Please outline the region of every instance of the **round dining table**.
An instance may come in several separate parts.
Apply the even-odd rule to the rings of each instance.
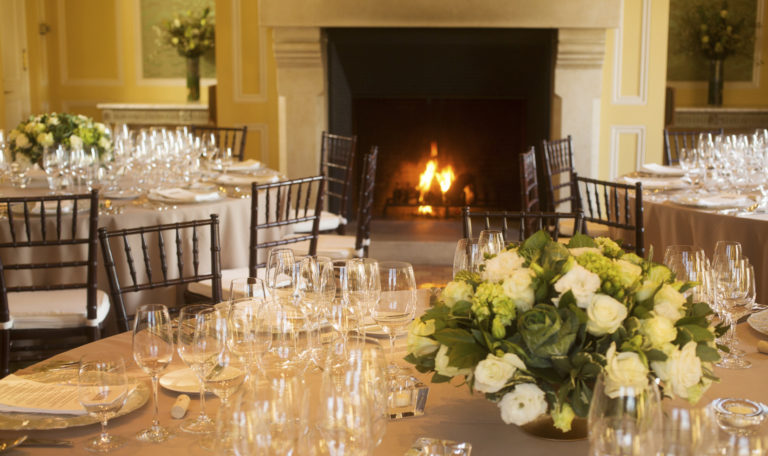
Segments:
[[[416,377],[424,382],[429,388],[424,414],[389,421],[383,440],[373,454],[380,456],[403,455],[419,437],[429,437],[471,443],[473,456],[499,456],[513,454],[532,456],[548,456],[553,454],[588,455],[588,440],[564,441],[544,440],[527,434],[514,425],[507,425],[501,420],[498,407],[478,393],[471,395],[466,385],[457,382],[433,384],[429,383],[429,375],[414,373]],[[730,370],[715,367],[714,373],[721,379],[712,385],[700,401],[700,406],[720,397],[738,397],[768,403],[768,391],[765,387],[765,380],[768,376],[768,356],[758,352],[756,348],[758,341],[768,338],[744,323],[736,328],[741,348],[746,351],[746,358],[752,362],[752,368]],[[119,455],[140,454],[144,456],[181,454],[206,456],[214,453],[202,446],[200,437],[179,431],[175,438],[160,444],[143,443],[132,439],[136,432],[148,426],[152,417],[153,409],[151,397],[142,407],[126,415],[109,420],[109,432],[129,438],[129,443],[110,454]],[[99,424],[55,430],[0,431],[0,439],[26,434],[34,438],[71,440],[73,448],[19,447],[13,450],[16,455],[53,455],[85,454],[84,443],[98,434]],[[128,375],[136,381],[149,384],[150,380],[131,359],[131,333],[123,333],[88,344],[57,356],[53,360],[78,360],[83,354],[103,352],[120,353],[127,361]],[[163,425],[177,428],[180,421],[171,418],[170,410],[179,393],[166,390],[161,387],[159,395],[160,420]],[[199,413],[199,403],[197,395],[192,394],[192,400],[185,418]],[[213,396],[209,396],[206,407],[211,416],[215,416],[219,403]],[[52,361],[48,360],[16,373],[17,375],[32,372]],[[183,368],[183,363],[175,356],[167,372]],[[404,356],[405,338],[399,338],[397,348],[397,357]],[[665,399],[665,407],[686,406],[685,402]],[[304,375],[304,382],[317,382],[319,374],[315,372]]]

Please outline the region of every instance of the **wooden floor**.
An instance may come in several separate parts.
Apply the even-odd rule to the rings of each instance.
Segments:
[[[452,276],[452,266],[428,265],[413,265],[416,281],[419,288],[423,288],[444,287],[447,282],[451,280]]]

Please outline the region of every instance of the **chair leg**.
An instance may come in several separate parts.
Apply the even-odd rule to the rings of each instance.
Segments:
[[[88,341],[91,342],[95,341],[100,339],[101,329],[99,326],[95,326],[88,329],[87,332]]]
[[[6,377],[9,373],[10,355],[10,330],[0,330],[0,378]]]

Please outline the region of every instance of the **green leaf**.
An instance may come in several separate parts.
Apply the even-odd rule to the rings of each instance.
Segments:
[[[586,417],[589,412],[589,408],[592,397],[592,388],[588,387],[583,380],[578,380],[574,389],[570,396],[571,400],[571,404],[575,414],[580,417]]]
[[[713,313],[712,309],[707,303],[703,302],[698,302],[693,304],[691,311],[691,315],[699,317],[705,317]]]
[[[584,234],[580,233],[575,233],[571,238],[567,246],[569,248],[592,247],[597,247],[597,245],[592,238]]]
[[[422,322],[425,322],[431,319],[439,320],[443,320],[449,317],[451,309],[446,305],[441,303],[436,306],[431,308],[424,313],[421,317]]]
[[[464,316],[468,315],[472,305],[470,301],[462,300],[455,303],[450,311],[454,315],[459,315]]]
[[[570,255],[567,249],[563,244],[553,241],[546,244],[542,251],[540,263],[545,270],[556,271],[561,269],[562,263],[566,261]]]
[[[556,355],[551,358],[553,366],[560,376],[565,376],[570,373],[570,372],[573,367],[570,362],[569,357],[561,355]]]
[[[706,318],[702,316],[687,316],[689,317],[684,317],[675,322],[675,326],[680,327],[689,325],[693,325],[706,328],[708,325]]]
[[[679,327],[683,328],[690,332],[692,336],[694,341],[698,342],[702,342],[714,340],[714,334],[705,327],[694,325],[689,324],[685,325]]]
[[[662,351],[657,349],[653,349],[645,351],[645,355],[649,362],[650,361],[664,361],[667,359],[667,355]]]
[[[701,360],[705,362],[716,362],[720,360],[720,356],[717,350],[711,347],[704,343],[700,343],[697,345],[696,354]]]
[[[486,358],[488,351],[473,342],[471,343],[458,343],[451,348],[449,352],[449,365],[456,367],[460,369],[467,368],[472,368],[482,360]]]
[[[453,377],[445,376],[441,375],[437,373],[436,373],[432,376],[431,381],[433,383],[444,383],[449,382],[452,378]]]
[[[471,333],[465,330],[451,328],[447,328],[437,332],[432,336],[439,342],[450,347],[460,343],[467,344],[474,344],[474,339]]]

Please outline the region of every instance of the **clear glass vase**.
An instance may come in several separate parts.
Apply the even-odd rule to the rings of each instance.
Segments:
[[[708,104],[711,106],[721,106],[723,103],[723,94],[724,74],[723,70],[724,66],[724,59],[713,59],[709,61],[708,88]]]
[[[186,83],[188,92],[187,101],[198,101],[200,98],[200,61],[199,57],[186,57]]]

